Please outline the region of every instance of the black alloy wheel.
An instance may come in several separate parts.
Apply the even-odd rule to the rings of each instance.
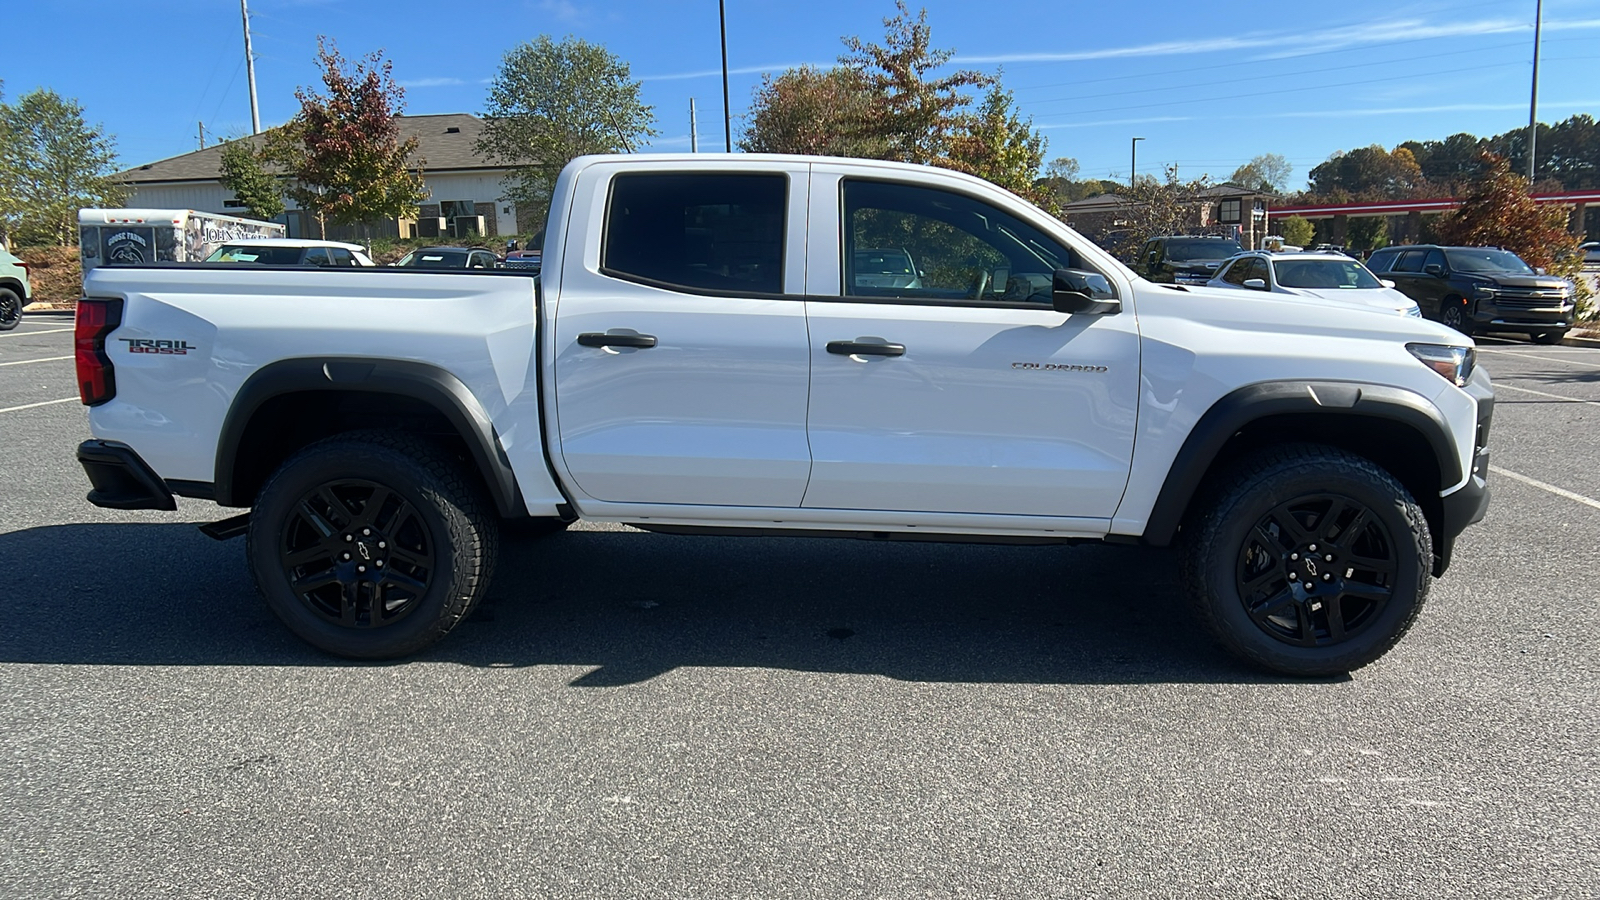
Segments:
[[[16,292],[8,288],[0,288],[0,331],[13,330],[21,321],[23,304],[22,299]]]
[[[1393,541],[1386,527],[1365,505],[1348,497],[1318,493],[1281,504],[1261,518],[1247,536],[1238,555],[1236,579],[1238,594],[1249,617],[1263,632],[1280,641],[1302,647],[1330,646],[1355,637],[1376,622],[1393,594],[1397,563]]]
[[[1467,305],[1464,300],[1452,299],[1443,302],[1440,314],[1441,323],[1464,334],[1471,334],[1471,325],[1467,318]]]
[[[1432,537],[1423,511],[1404,484],[1368,459],[1330,446],[1287,443],[1254,451],[1217,474],[1193,504],[1182,534],[1182,576],[1193,610],[1220,645],[1248,662],[1288,676],[1315,677],[1341,674],[1373,662],[1394,646],[1411,626],[1425,602],[1432,566]]]
[[[293,593],[313,615],[348,628],[376,628],[393,624],[415,610],[427,592],[435,573],[434,547],[437,542],[416,508],[394,491],[374,482],[358,479],[342,479],[317,486],[294,505],[279,544],[280,564]]]
[[[311,444],[286,460],[262,487],[250,518],[246,544],[252,575],[265,602],[293,633],[317,648],[346,658],[383,659],[408,655],[432,644],[462,622],[487,591],[500,536],[493,505],[480,481],[456,452],[427,438],[402,432],[350,432]]]

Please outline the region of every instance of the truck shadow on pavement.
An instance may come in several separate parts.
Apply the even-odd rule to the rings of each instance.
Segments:
[[[681,667],[741,667],[867,675],[919,682],[1032,683],[1273,682],[1281,680],[1238,664],[1212,645],[1185,609],[1171,555],[1146,548],[1092,544],[1078,547],[879,543],[831,539],[680,537],[621,531],[574,531],[538,539],[508,533],[489,597],[470,620],[414,660],[488,667],[568,666],[589,670],[569,681],[573,687],[598,688],[635,684]],[[0,662],[83,665],[204,665],[363,666],[323,655],[290,635],[256,596],[246,570],[243,540],[218,543],[201,536],[192,524],[74,524],[0,534],[0,589],[8,600],[0,611]]]

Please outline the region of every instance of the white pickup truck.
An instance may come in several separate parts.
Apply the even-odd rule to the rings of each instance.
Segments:
[[[450,631],[486,592],[502,519],[558,528],[577,519],[618,522],[657,532],[834,536],[945,541],[1071,542],[1093,540],[1182,546],[1182,575],[1198,616],[1226,648],[1263,667],[1297,676],[1343,672],[1381,657],[1413,623],[1459,532],[1484,515],[1492,392],[1468,338],[1431,322],[1300,298],[1149,283],[1048,214],[988,183],[946,170],[839,158],[653,155],[578,158],[558,177],[539,277],[511,270],[451,273],[395,269],[272,269],[169,265],[104,266],[91,273],[76,325],[78,375],[94,438],[77,452],[101,507],[174,509],[174,494],[251,511],[206,527],[217,538],[246,533],[248,563],[265,601],[297,635],[332,654],[373,659],[414,653]]]

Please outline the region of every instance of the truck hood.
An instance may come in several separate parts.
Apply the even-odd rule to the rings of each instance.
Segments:
[[[1491,280],[1502,287],[1518,288],[1532,290],[1557,290],[1567,287],[1567,283],[1564,279],[1553,276],[1526,275],[1493,273],[1467,273]]]
[[[1424,318],[1396,314],[1398,310],[1377,305],[1305,295],[1295,296],[1279,293],[1198,286],[1189,286],[1181,290],[1169,285],[1149,285],[1140,296],[1154,292],[1160,306],[1194,320],[1249,331],[1268,332],[1281,335],[1316,334],[1429,343],[1456,346],[1473,346],[1473,341],[1456,330]]]

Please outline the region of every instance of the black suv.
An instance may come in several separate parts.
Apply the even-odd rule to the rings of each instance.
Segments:
[[[1151,282],[1203,285],[1212,278],[1223,261],[1244,250],[1236,239],[1212,236],[1174,235],[1150,238],[1143,246],[1134,262],[1134,270]]]
[[[1393,281],[1396,288],[1417,303],[1423,315],[1468,334],[1479,332],[1509,332],[1529,335],[1537,343],[1558,344],[1573,325],[1575,308],[1571,286],[1563,279],[1538,273],[1512,252],[1496,248],[1414,245],[1383,248],[1373,253],[1366,265],[1382,279]]]

